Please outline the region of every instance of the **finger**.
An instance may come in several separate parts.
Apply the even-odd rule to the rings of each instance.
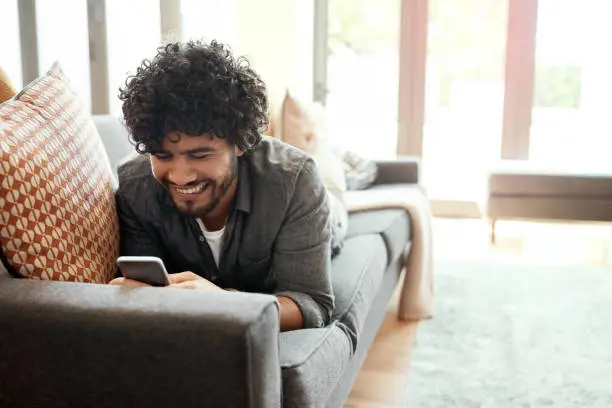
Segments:
[[[148,284],[140,281],[129,279],[125,279],[123,283],[123,286],[132,287],[144,287],[151,286]]]
[[[109,284],[128,287],[143,287],[150,286],[150,285],[136,280],[128,279],[121,277],[119,278],[113,279]]]
[[[114,279],[109,282],[110,285],[122,285],[126,278],[120,277]]]
[[[187,289],[195,289],[196,287],[196,285],[194,281],[183,281],[185,282],[175,283],[168,286],[168,287],[172,288]]]
[[[177,283],[181,283],[187,281],[192,281],[199,278],[200,277],[192,272],[186,271],[188,272],[183,272],[171,274],[169,274],[169,280],[171,284]]]

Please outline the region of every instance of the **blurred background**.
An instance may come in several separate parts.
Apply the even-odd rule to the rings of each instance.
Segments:
[[[117,90],[143,59],[153,56],[157,47],[168,39],[213,38],[228,43],[238,53],[248,56],[272,89],[288,89],[301,98],[325,103],[331,135],[336,143],[370,158],[391,158],[402,154],[422,157],[424,182],[432,201],[452,206],[454,215],[469,215],[485,195],[488,171],[508,159],[559,170],[598,171],[609,168],[607,157],[612,143],[612,121],[608,120],[606,100],[612,91],[612,60],[605,51],[606,39],[612,38],[612,26],[608,23],[612,2],[603,0],[259,0],[5,0],[0,3],[0,37],[4,39],[1,64],[18,87],[24,86],[59,59],[92,113],[121,115]]]

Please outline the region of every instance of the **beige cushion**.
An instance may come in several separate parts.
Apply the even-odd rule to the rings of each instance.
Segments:
[[[0,106],[0,208],[2,216],[0,231],[0,243],[8,271],[20,277],[40,279],[106,283],[115,275],[119,244],[118,222],[116,214],[110,167],[102,144],[91,117],[84,109],[60,67],[56,63],[48,73],[33,81],[14,99]]]
[[[320,105],[313,103],[306,103],[293,96],[287,90],[282,106],[282,123],[281,134],[282,140],[291,145],[312,154],[316,151],[318,139],[323,138],[323,110]]]
[[[0,104],[4,102],[13,97],[17,93],[4,70],[0,66]]]
[[[277,130],[275,136],[285,142],[312,155],[323,177],[328,190],[342,200],[346,187],[344,168],[341,158],[333,149],[327,131],[327,126],[324,108],[319,103],[306,102],[295,97],[287,90],[281,105],[280,124],[280,130]]]

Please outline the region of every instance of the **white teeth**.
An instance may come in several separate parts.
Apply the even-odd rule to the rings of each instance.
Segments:
[[[183,194],[196,194],[201,193],[204,189],[206,185],[205,184],[201,184],[201,185],[195,187],[189,188],[183,188],[175,187],[175,189],[178,193]]]

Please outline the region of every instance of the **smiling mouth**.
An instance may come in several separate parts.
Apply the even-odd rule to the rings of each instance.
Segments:
[[[177,193],[181,195],[194,195],[202,193],[206,188],[208,185],[208,183],[202,183],[200,184],[195,186],[185,187],[176,186],[172,186],[172,190]]]

